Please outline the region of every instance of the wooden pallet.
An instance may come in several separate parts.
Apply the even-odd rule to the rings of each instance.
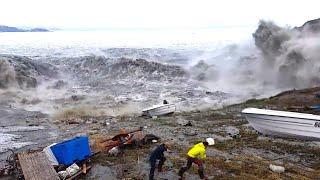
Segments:
[[[19,153],[18,156],[19,162],[25,179],[28,180],[58,180],[60,179],[57,173],[46,156],[44,152],[40,151],[41,152],[32,152],[28,153],[28,152]]]

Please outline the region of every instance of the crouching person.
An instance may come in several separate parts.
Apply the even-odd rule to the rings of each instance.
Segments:
[[[164,144],[159,145],[153,152],[152,150],[149,161],[151,167],[150,169],[149,180],[153,180],[154,176],[154,172],[156,168],[156,163],[158,159],[159,161],[158,168],[158,172],[162,172],[162,167],[164,163],[166,160],[165,155],[164,157],[164,152],[168,150],[168,145],[164,143]]]
[[[207,179],[207,178],[204,174],[204,161],[206,157],[206,149],[208,145],[214,145],[214,139],[210,138],[207,138],[206,141],[199,143],[195,145],[188,151],[187,156],[187,165],[183,167],[179,170],[179,175],[181,179],[183,179],[183,175],[192,165],[192,163],[195,163],[198,167],[198,173],[200,177],[200,179]]]

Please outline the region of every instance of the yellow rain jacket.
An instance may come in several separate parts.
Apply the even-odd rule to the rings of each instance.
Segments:
[[[200,143],[199,143],[195,145],[189,150],[187,154],[188,154],[188,156],[192,158],[196,158],[204,160],[206,157],[206,152],[204,144],[202,142]]]

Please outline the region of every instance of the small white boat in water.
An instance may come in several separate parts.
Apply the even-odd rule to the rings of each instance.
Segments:
[[[263,134],[284,137],[289,137],[309,139],[320,139],[320,116],[311,114],[300,113],[283,111],[279,111],[262,109],[252,108],[245,108],[242,112],[251,125],[258,131]]]
[[[168,114],[173,113],[176,111],[176,106],[173,104],[158,104],[160,105],[155,105],[149,108],[142,110],[143,114],[144,115],[152,117],[155,116],[159,116]]]

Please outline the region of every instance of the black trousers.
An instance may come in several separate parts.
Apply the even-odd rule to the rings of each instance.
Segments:
[[[159,158],[161,159],[150,159],[149,164],[150,162],[151,169],[150,167],[149,180],[153,180],[154,176],[154,172],[156,167],[156,161],[159,160],[158,169],[160,172],[162,169],[162,167],[164,163],[166,160],[166,158],[164,157]]]
[[[200,177],[200,179],[204,179],[204,172],[203,161],[196,158],[194,158],[188,157],[187,160],[187,165],[181,168],[180,168],[179,172],[179,176],[181,176],[182,177],[185,172],[189,169],[191,168],[193,162],[194,163],[198,165],[198,173]]]

